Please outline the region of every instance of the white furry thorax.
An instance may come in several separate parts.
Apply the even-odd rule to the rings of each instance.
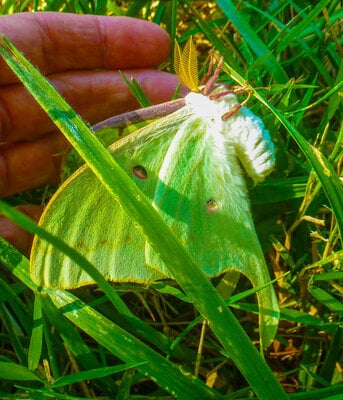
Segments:
[[[224,96],[213,101],[209,96],[206,96],[200,93],[191,92],[185,96],[186,104],[192,108],[195,116],[200,117],[205,119],[210,118],[218,119],[218,121],[222,121],[222,116],[236,106],[238,102],[236,95],[231,93]]]
[[[232,93],[226,94],[214,100],[200,93],[191,92],[185,97],[187,106],[192,108],[192,113],[194,117],[203,119],[206,124],[211,127],[209,134],[214,137],[218,148],[218,155],[223,152],[223,147],[229,146],[234,148],[237,156],[249,176],[256,182],[263,180],[273,169],[275,164],[274,145],[271,139],[268,131],[265,127],[261,119],[245,107],[240,108],[227,119],[223,120],[223,115],[232,110],[239,104],[236,95]]]

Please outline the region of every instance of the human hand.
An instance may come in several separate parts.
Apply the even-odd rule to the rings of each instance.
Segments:
[[[170,100],[178,81],[176,77],[167,73],[151,69],[166,59],[170,51],[170,43],[168,35],[156,25],[140,20],[122,17],[111,17],[54,13],[24,13],[0,16],[0,29],[49,80],[75,110],[87,121],[92,124],[114,115],[137,108],[138,105],[117,71],[122,70],[126,76],[135,77],[153,104]],[[4,197],[46,184],[59,182],[61,155],[70,146],[45,113],[7,67],[2,59],[0,60],[0,197]],[[0,234],[24,252],[30,245],[30,239],[28,235],[0,216]],[[25,205],[24,212],[36,220],[40,214],[40,208]]]

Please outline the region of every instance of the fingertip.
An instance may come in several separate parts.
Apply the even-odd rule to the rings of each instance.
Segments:
[[[149,99],[152,104],[157,104],[171,100],[174,96],[177,88],[180,83],[178,77],[170,73],[162,71],[151,71],[144,71],[137,75],[137,81],[143,90],[147,95]]]
[[[0,197],[6,197],[10,195],[48,184],[57,183],[60,178],[60,165],[63,154],[70,146],[63,136],[57,132],[53,132],[42,137],[34,141],[20,142],[9,146],[0,153]]]
[[[19,251],[25,255],[29,254],[32,244],[33,239],[33,235],[18,226],[11,221],[0,215],[0,236],[6,240],[19,250]],[[16,207],[16,208],[35,221],[38,222],[39,219],[43,211],[43,207],[36,205],[24,205]]]

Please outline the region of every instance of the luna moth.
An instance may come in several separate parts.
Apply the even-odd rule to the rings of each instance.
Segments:
[[[249,200],[242,168],[256,182],[263,180],[274,167],[274,147],[269,134],[260,118],[238,103],[236,95],[221,86],[215,88],[212,84],[205,87],[211,88],[210,93],[192,92],[185,96],[185,106],[166,116],[113,143],[109,148],[112,155],[151,202],[203,271],[212,278],[232,269],[247,276],[255,287],[264,285],[270,280],[267,268],[251,215]],[[89,259],[108,280],[116,282],[129,282],[148,283],[159,279],[172,278],[163,262],[132,221],[128,219],[120,204],[111,197],[86,165],[67,179],[51,199],[39,223],[54,235],[61,237]],[[31,256],[31,276],[37,284],[45,287],[70,289],[94,283],[87,273],[47,242],[35,236]],[[277,300],[270,284],[257,293],[260,310],[277,311]],[[275,326],[275,317],[263,313],[262,321],[265,326]],[[180,77],[191,74],[184,69]],[[190,71],[195,69],[191,64]]]

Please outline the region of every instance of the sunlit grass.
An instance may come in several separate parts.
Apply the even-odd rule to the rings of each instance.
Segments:
[[[82,13],[123,14],[152,20],[166,28],[172,37],[182,42],[193,36],[199,52],[199,66],[206,70],[209,49],[215,48],[223,56],[233,77],[236,70],[253,87],[267,87],[262,96],[251,99],[249,107],[262,118],[270,131],[277,150],[277,166],[272,176],[264,183],[250,189],[250,196],[257,229],[273,277],[283,277],[275,284],[281,308],[281,318],[277,338],[265,354],[265,360],[287,393],[297,393],[298,398],[324,399],[342,392],[342,350],[341,341],[342,289],[342,250],[340,232],[343,226],[343,204],[341,183],[342,139],[340,96],[342,78],[341,63],[342,50],[339,32],[341,13],[338,1],[321,1],[316,4],[284,2],[278,7],[267,2],[239,3],[238,9],[229,2],[156,1],[98,2],[29,2],[1,1],[1,14],[30,10],[53,10]],[[124,399],[129,398],[172,398],[172,392],[180,393],[190,383],[182,398],[246,398],[252,393],[246,382],[209,327],[203,328],[199,314],[189,298],[172,286],[157,284],[148,289],[133,285],[114,286],[114,290],[123,303],[122,315],[114,313],[108,298],[116,296],[88,288],[80,289],[71,294],[62,292],[54,297],[55,304],[46,296],[37,296],[27,274],[27,262],[3,242],[0,257],[6,268],[1,270],[1,307],[0,396],[6,398],[83,398],[98,397]],[[251,300],[235,303],[232,308],[250,337],[256,342],[257,321]],[[20,199],[30,201],[37,195],[20,194]],[[249,288],[243,279],[235,293]],[[76,304],[80,312],[70,313],[71,304]],[[130,325],[124,318],[131,319],[132,313],[138,318]],[[116,352],[119,347],[127,348],[127,354]],[[142,367],[144,360],[157,369]],[[164,68],[172,70],[171,63]],[[100,326],[104,333],[98,336]],[[18,200],[11,198],[11,205]]]

